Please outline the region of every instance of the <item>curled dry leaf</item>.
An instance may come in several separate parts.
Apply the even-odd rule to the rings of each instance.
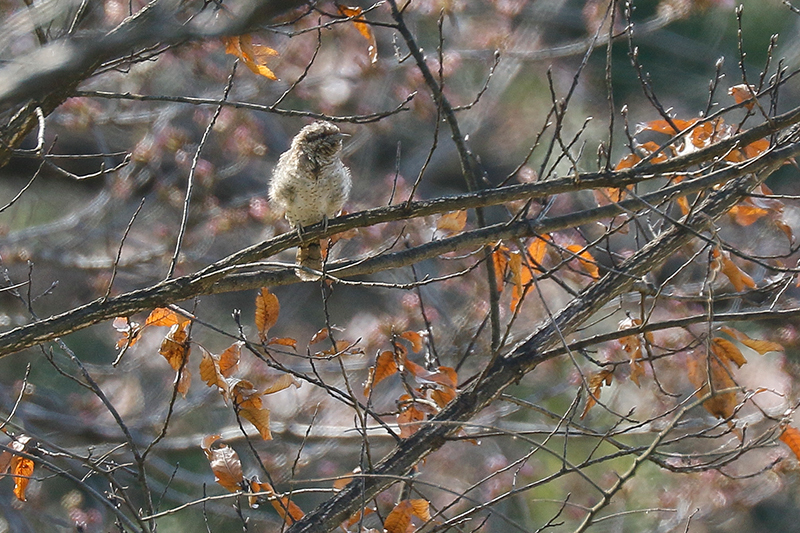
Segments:
[[[770,341],[754,339],[750,338],[744,333],[736,329],[726,326],[722,326],[720,330],[729,335],[738,341],[752,349],[761,355],[763,355],[771,351],[781,352],[785,350],[781,344]]]
[[[31,459],[14,454],[8,451],[5,451],[0,454],[0,478],[10,471],[11,476],[14,480],[15,485],[13,491],[18,500],[22,501],[26,501],[25,492],[34,471],[34,463]],[[32,445],[34,441],[27,435],[19,435],[7,445],[8,447],[17,452],[21,452],[30,453]]]
[[[293,348],[296,352],[297,344],[297,340],[289,337],[278,338],[272,337],[274,338],[270,338],[267,344],[270,345],[276,345],[287,346]]]
[[[287,496],[278,496],[275,492],[272,486],[268,483],[261,483],[256,479],[250,481],[250,488],[253,493],[266,492],[271,504],[287,525],[291,525],[304,516],[304,512],[293,502]],[[251,497],[251,506],[253,506],[253,500]]]
[[[267,287],[263,287],[259,292],[256,298],[255,307],[255,324],[261,341],[266,343],[268,331],[276,324],[280,310],[280,305],[277,296],[271,293]]]
[[[185,398],[190,386],[191,380],[191,372],[186,364],[190,351],[188,340],[188,332],[189,320],[181,323],[177,323],[172,325],[169,332],[162,342],[159,352],[169,363],[172,368],[177,372],[176,377],[176,384],[178,392]]]
[[[425,332],[410,331],[406,331],[398,335],[402,338],[410,342],[412,347],[412,352],[418,353],[422,350],[425,336]]]
[[[728,389],[736,388],[736,384],[731,376],[731,370],[728,365],[722,362],[717,357],[692,357],[687,364],[689,381],[698,389],[696,396],[700,399],[709,393],[709,382],[707,368],[711,368],[711,382],[713,386],[714,395],[703,403],[704,408],[711,414],[721,419],[727,419],[733,416],[737,403],[736,392]]]
[[[786,444],[799,460],[800,458],[800,430],[789,424],[783,431],[780,436],[779,439]]]
[[[267,58],[277,56],[278,52],[270,47],[252,42],[252,35],[248,34],[240,36],[224,37],[223,41],[226,47],[225,53],[238,57],[252,72],[265,77],[271,80],[278,80],[274,73],[266,65]]]
[[[645,373],[645,367],[642,360],[644,348],[641,335],[631,335],[622,338],[618,341],[625,352],[629,353],[630,367],[631,371],[630,378],[637,386],[641,386],[639,380]],[[640,326],[642,322],[641,319],[628,317],[619,322],[618,330],[622,330]],[[652,343],[652,333],[648,334],[648,341]]]
[[[328,338],[329,334],[328,328],[322,328],[314,334],[309,342],[309,346],[316,344]]]
[[[401,438],[406,438],[417,432],[420,428],[422,423],[426,418],[426,412],[419,408],[417,406],[416,402],[409,402],[400,412],[397,416],[397,420],[399,427]]]
[[[359,522],[365,517],[376,512],[374,508],[367,508],[362,511],[360,511],[354,514],[347,520],[341,524],[343,528],[347,529]]]
[[[359,343],[350,340],[343,339],[335,341],[335,346],[325,350],[313,353],[314,357],[328,357],[344,355],[358,355],[364,353],[363,349],[357,345]]]
[[[407,500],[403,500],[396,505],[386,518],[384,522],[384,528],[387,533],[407,533],[410,527],[412,518],[416,517],[425,522],[431,520],[429,509],[429,502],[422,499],[411,499]]]
[[[611,385],[613,377],[613,371],[608,369],[601,369],[600,371],[590,376],[588,380],[588,387],[590,393],[583,411],[580,418],[583,419],[591,408],[596,404],[600,396],[603,385]]]
[[[370,27],[363,18],[353,18],[353,24],[359,32],[369,43],[368,50],[371,63],[376,63],[378,58],[376,39]],[[339,5],[338,9],[341,14],[347,17],[359,17],[363,12],[360,7],[350,7]]]
[[[229,491],[233,493],[242,488],[243,476],[241,462],[236,451],[225,444],[217,441],[221,439],[221,435],[210,435],[203,439],[201,446],[210,464],[212,471],[215,476],[215,481]]]
[[[14,480],[15,485],[13,492],[19,501],[26,501],[25,492],[34,471],[34,461],[28,458],[15,455],[12,459],[10,467],[11,475]]]
[[[494,267],[497,288],[498,292],[502,292],[506,273],[506,268],[508,264],[508,256],[510,252],[509,248],[500,241],[496,246],[494,251],[492,253],[492,259]]]
[[[209,387],[216,386],[219,388],[223,398],[227,401],[229,390],[226,378],[229,378],[237,368],[240,358],[243,342],[237,341],[218,356],[212,354],[201,346],[202,358],[199,369],[201,378]]]
[[[467,219],[467,212],[464,210],[444,214],[438,219],[436,229],[446,234],[453,235],[461,232],[465,227]]]
[[[270,412],[268,408],[263,407],[263,402],[261,396],[263,393],[258,391],[251,382],[244,380],[232,380],[232,384],[228,384],[238,415],[247,420],[256,427],[263,440],[272,440],[270,428]]]
[[[168,327],[185,322],[173,311],[167,308],[156,308],[149,315],[145,322],[145,326],[161,326]]]
[[[123,336],[116,342],[116,349],[120,349],[127,346],[129,347],[135,345],[141,337],[141,334],[144,328],[137,323],[132,321],[127,317],[117,317],[113,320],[112,325]]]
[[[712,251],[712,262],[711,269],[715,270],[719,269],[730,281],[736,291],[741,293],[746,287],[755,288],[756,284],[752,277],[742,270],[731,260],[729,252],[720,249],[716,246]]]
[[[272,394],[283,390],[291,386],[295,386],[295,388],[299,388],[301,384],[292,374],[282,374],[265,389],[262,393],[262,395]]]
[[[566,249],[576,255],[581,266],[593,279],[598,280],[600,276],[599,270],[596,262],[591,253],[582,246],[578,244],[571,244],[566,247]]]
[[[375,366],[370,368],[368,380],[365,385],[364,395],[369,396],[371,389],[384,379],[394,374],[398,371],[398,366],[394,352],[386,350],[380,353],[377,357]]]
[[[738,84],[728,89],[728,94],[733,97],[737,105],[743,102],[748,102],[743,106],[751,111],[755,104],[755,99],[756,89],[753,85],[743,84]]]
[[[748,362],[736,345],[725,339],[717,337],[712,339],[710,348],[712,353],[718,357],[723,364],[727,364],[729,362],[736,364],[739,368]]]

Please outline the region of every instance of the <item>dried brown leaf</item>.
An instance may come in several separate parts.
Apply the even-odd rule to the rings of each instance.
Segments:
[[[263,287],[259,292],[256,298],[255,309],[255,324],[261,341],[264,342],[267,340],[267,332],[276,324],[280,310],[280,305],[277,296],[271,293],[267,287]]]
[[[444,214],[438,219],[436,229],[444,233],[452,235],[461,232],[465,227],[467,219],[467,214],[466,210],[453,212]]]
[[[603,385],[609,385],[612,383],[613,371],[608,369],[603,369],[589,377],[588,384],[590,394],[580,418],[583,419],[591,408],[596,404],[600,396]]]
[[[369,43],[368,50],[371,63],[376,63],[378,58],[377,51],[377,46],[375,37],[369,25],[365,23],[364,18],[353,18],[353,24],[359,32]],[[359,7],[350,7],[339,5],[338,9],[341,14],[347,17],[357,17],[362,14],[362,9]]]
[[[406,331],[398,335],[402,338],[410,342],[414,353],[417,353],[421,351],[424,345],[424,341],[425,335],[423,332],[411,331]]]
[[[165,326],[169,327],[184,322],[175,312],[167,308],[156,308],[149,315],[145,322],[145,326]]]
[[[386,350],[380,353],[376,359],[376,365],[370,369],[370,376],[365,386],[364,395],[369,396],[371,389],[384,379],[394,374],[398,371],[398,367],[394,352]]]
[[[250,482],[251,491],[256,492],[266,492],[270,497],[270,502],[276,511],[281,517],[287,525],[291,525],[304,516],[304,512],[293,502],[287,496],[279,497],[269,483],[261,483],[254,480]]]
[[[579,263],[582,267],[593,279],[598,280],[600,277],[599,270],[595,260],[589,251],[582,246],[577,244],[571,244],[566,247],[569,251],[578,256]]]
[[[215,481],[226,489],[234,493],[242,487],[243,477],[241,462],[236,451],[223,443],[218,443],[221,435],[212,435],[204,438],[202,442],[201,447],[205,453],[215,476]]]
[[[783,442],[788,446],[798,459],[800,459],[800,430],[790,425],[784,429],[779,438]]]
[[[398,503],[385,519],[384,524],[384,528],[387,533],[408,533],[412,518],[416,517],[426,522],[430,520],[429,505],[428,501],[421,499],[416,499],[412,500],[404,500]]]
[[[744,333],[728,326],[723,326],[719,329],[743,344],[754,350],[761,355],[763,355],[771,351],[779,352],[784,351],[783,345],[770,341],[754,339],[751,338]]]

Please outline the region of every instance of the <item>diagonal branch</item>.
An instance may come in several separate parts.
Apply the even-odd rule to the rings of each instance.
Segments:
[[[118,316],[124,316],[185,300],[198,295],[244,289],[266,285],[282,285],[298,282],[289,272],[232,275],[236,267],[269,257],[300,243],[296,233],[290,232],[237,252],[195,273],[107,299],[99,299],[77,308],[0,334],[0,357],[67,334]],[[754,160],[671,186],[638,198],[535,222],[527,220],[476,229],[451,238],[427,243],[414,248],[357,262],[349,261],[331,263],[331,272],[338,277],[350,277],[401,267],[451,251],[478,246],[501,239],[526,237],[573,227],[646,207],[648,203],[704,190],[751,172],[763,173],[800,154],[800,142],[768,153]],[[515,186],[426,202],[415,202],[406,210],[406,204],[369,210],[332,219],[325,230],[321,224],[306,231],[305,238],[321,238],[354,228],[445,212],[474,205],[486,205],[537,196],[532,191],[565,192],[586,184],[569,177],[531,185]],[[597,181],[613,180],[603,177]]]

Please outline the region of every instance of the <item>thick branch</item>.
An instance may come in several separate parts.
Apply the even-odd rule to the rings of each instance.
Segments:
[[[281,285],[298,282],[291,269],[278,273],[230,275],[235,267],[263,259],[299,244],[299,238],[295,232],[290,232],[238,252],[195,273],[107,299],[100,299],[61,314],[0,334],[0,357],[73,332],[117,316],[124,316],[185,300],[197,295],[244,289],[265,285]],[[674,185],[644,196],[640,199],[632,198],[619,203],[539,221],[522,220],[512,224],[499,224],[463,233],[454,237],[424,244],[415,248],[356,262],[350,260],[329,264],[331,273],[338,277],[352,277],[405,266],[452,251],[479,246],[496,240],[541,235],[634,211],[666,199],[704,190],[751,172],[761,172],[782,163],[799,152],[798,145],[791,145],[754,160]],[[439,213],[474,205],[483,205],[538,196],[530,191],[570,190],[567,185],[581,186],[569,177],[538,184],[516,186],[427,202],[414,202],[408,210],[404,205],[373,209],[330,220],[326,231],[319,225],[306,231],[304,238],[321,238],[354,228]]]

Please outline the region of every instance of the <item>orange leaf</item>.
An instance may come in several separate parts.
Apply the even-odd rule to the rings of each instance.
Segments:
[[[426,416],[425,412],[419,409],[418,409],[413,403],[397,414],[397,421],[399,426],[401,438],[406,438],[412,435],[422,427],[420,422],[425,420]]]
[[[249,408],[240,408],[238,411],[239,415],[249,421],[259,432],[263,440],[272,440],[272,437],[269,425],[270,425],[270,412],[268,408],[257,409],[247,407]]]
[[[175,378],[177,391],[185,398],[189,390],[191,381],[192,374],[188,367],[184,367],[183,369],[178,371]]]
[[[227,348],[224,352],[219,355],[219,369],[222,375],[227,378],[231,376],[238,366],[241,354],[241,348],[245,343],[242,341],[237,341]]]
[[[136,344],[141,337],[141,334],[144,328],[135,322],[126,317],[117,317],[112,321],[112,326],[123,335],[116,343],[116,348],[120,349],[126,346],[132,346]]]
[[[190,348],[188,342],[188,333],[187,331],[190,321],[172,325],[169,332],[162,342],[159,353],[166,358],[172,368],[177,372],[176,377],[176,381],[177,390],[185,397],[189,389],[191,378],[191,373],[186,364],[190,352]]]
[[[584,270],[589,273],[592,278],[596,280],[600,278],[599,270],[595,261],[591,253],[582,246],[577,244],[573,244],[566,247],[569,251],[578,256],[579,261]]]
[[[227,398],[228,388],[228,384],[221,372],[219,367],[219,363],[216,357],[201,346],[200,347],[202,358],[199,366],[200,378],[208,387],[217,386],[223,394],[223,397]]]
[[[699,398],[705,396],[709,391],[707,367],[711,368],[711,379],[715,395],[703,403],[703,407],[711,414],[721,419],[729,418],[733,415],[737,403],[735,391],[717,392],[726,389],[736,388],[736,384],[732,379],[729,368],[713,357],[708,360],[704,358],[694,358],[689,360],[687,366],[689,380],[699,391],[695,394]]]
[[[182,321],[175,312],[166,308],[157,308],[151,312],[145,322],[145,326],[172,326],[176,324],[180,324]]]
[[[247,408],[260,409],[262,406],[261,394],[250,381],[242,379],[230,379],[229,385],[235,404],[241,408]]]
[[[280,376],[267,387],[261,394],[263,395],[276,393],[293,385],[295,388],[299,388],[301,384],[293,375],[286,373]]]
[[[444,408],[448,403],[454,399],[457,395],[456,389],[449,387],[444,387],[435,389],[431,393],[431,397],[439,408]]]
[[[335,346],[331,348],[318,352],[314,352],[314,356],[319,357],[364,354],[363,349],[357,346],[357,343],[350,340],[340,339],[335,342]]]
[[[10,469],[15,485],[13,492],[19,501],[26,501],[25,492],[34,470],[34,462],[28,458],[15,455],[11,461]]]
[[[343,522],[342,526],[346,529],[361,521],[362,517],[365,517],[375,512],[374,508],[367,508],[362,511],[360,511],[352,515],[347,521]]]
[[[547,251],[547,244],[551,239],[549,235],[545,235],[540,237],[535,238],[528,247],[527,250],[531,259],[533,268],[540,272],[542,271],[540,267],[543,264],[545,255]]]
[[[612,383],[613,371],[608,369],[603,369],[598,372],[590,376],[588,380],[588,385],[590,394],[580,418],[583,419],[591,408],[595,405],[600,396],[603,385],[609,385]]]
[[[717,337],[712,339],[710,349],[718,357],[722,363],[732,362],[740,367],[747,363],[746,359],[738,348],[731,342],[722,338]]]
[[[511,251],[505,246],[501,242],[492,253],[492,259],[494,266],[495,275],[498,292],[502,292],[505,276],[506,267],[508,263],[508,259],[507,254]]]
[[[263,440],[271,440],[272,438],[269,426],[270,418],[270,413],[269,409],[263,407],[263,402],[261,398],[262,393],[255,389],[252,383],[246,380],[236,380],[231,388],[231,395],[236,406],[239,415],[253,424],[259,432]],[[282,381],[280,377],[278,381]]]
[[[364,395],[369,396],[371,389],[384,379],[394,374],[398,371],[398,367],[394,352],[386,350],[380,353],[377,358],[375,366],[370,369],[370,375],[365,386]]]
[[[763,355],[771,351],[782,351],[784,350],[783,346],[778,343],[763,340],[753,339],[749,337],[743,332],[727,326],[723,326],[719,329],[752,349],[761,355]]]
[[[384,528],[387,533],[407,533],[411,524],[411,518],[416,517],[426,522],[430,520],[429,504],[426,500],[420,499],[413,500],[404,500],[398,503],[385,519],[384,524]]]
[[[413,352],[418,353],[423,348],[424,334],[414,331],[405,331],[398,336],[405,339],[411,343]]]
[[[751,111],[755,104],[754,98],[756,93],[756,89],[753,85],[743,84],[739,84],[728,89],[728,94],[733,97],[737,105],[748,100],[744,107]]]
[[[251,491],[256,492],[267,492],[270,498],[270,502],[277,512],[284,520],[287,525],[290,525],[303,517],[304,513],[298,506],[287,497],[278,497],[271,485],[268,483],[262,483],[255,480],[250,482]]]
[[[766,139],[761,139],[749,144],[742,149],[746,158],[752,158],[757,156],[761,154],[766,151],[769,147],[769,141]]]
[[[172,325],[169,332],[162,342],[159,353],[167,359],[173,370],[180,370],[189,354],[189,349],[187,343],[188,334],[187,330],[188,322],[181,324],[176,324]]]
[[[742,226],[748,226],[769,213],[770,212],[765,209],[744,203],[741,203],[731,208],[728,212],[734,219],[736,223]]]
[[[226,54],[234,55],[243,61],[248,68],[255,73],[273,80],[278,79],[270,69],[266,65],[266,58],[278,55],[277,51],[265,45],[257,44],[252,44],[252,35],[247,35],[228,37],[223,38],[226,48]]]
[[[215,481],[222,486],[231,492],[235,492],[240,489],[243,481],[243,476],[241,463],[235,450],[222,443],[216,444],[222,436],[218,435],[212,435],[204,438],[202,442],[201,447],[205,453],[215,476]]]
[[[355,18],[352,22],[362,36],[369,42],[368,50],[371,63],[377,62],[377,49],[376,40],[369,25],[365,23],[363,18]],[[341,14],[347,17],[357,17],[362,14],[362,9],[359,7],[348,7],[339,5],[338,9]]]
[[[316,344],[328,338],[329,332],[328,328],[323,328],[316,332],[309,342],[309,346]]]
[[[443,215],[438,219],[436,229],[447,234],[455,234],[461,232],[465,227],[467,219],[467,214],[466,210],[459,211],[448,213]]]
[[[669,122],[665,120],[661,119],[638,125],[636,129],[636,134],[640,133],[643,131],[649,131],[666,134],[671,136],[692,126],[696,123],[698,119],[683,120],[679,119],[673,119]],[[677,126],[678,131],[674,130]]]
[[[730,258],[730,253],[726,251],[719,252],[716,248],[712,254],[721,261],[720,268],[721,272],[729,279],[737,292],[742,292],[746,287],[755,288],[756,284],[752,278],[745,272],[738,267]]]
[[[682,196],[678,198],[677,199],[677,203],[683,215],[685,215],[689,213],[690,212],[690,208],[689,203],[687,197],[683,196]]]
[[[799,460],[800,458],[800,430],[792,426],[787,426],[781,434],[779,439],[786,444]]]
[[[518,251],[512,251],[510,255],[508,263],[511,280],[513,284],[514,292],[518,296],[516,303],[512,301],[512,310],[515,309],[523,290],[522,269],[522,254]]]
[[[270,338],[267,344],[270,345],[278,345],[287,346],[291,347],[296,350],[297,344],[297,340],[290,338],[285,337],[283,338]]]
[[[642,159],[638,154],[631,153],[621,159],[615,167],[615,170],[624,170],[632,167]],[[619,202],[624,196],[624,190],[616,189],[601,189],[609,194],[598,197],[598,203],[602,197],[606,204],[608,200]],[[618,199],[614,200],[614,194],[618,194]],[[612,192],[614,191],[619,191],[616,193]]]
[[[267,287],[263,287],[256,297],[255,324],[262,342],[266,342],[268,330],[276,324],[280,309],[280,305],[277,296],[271,293]]]

